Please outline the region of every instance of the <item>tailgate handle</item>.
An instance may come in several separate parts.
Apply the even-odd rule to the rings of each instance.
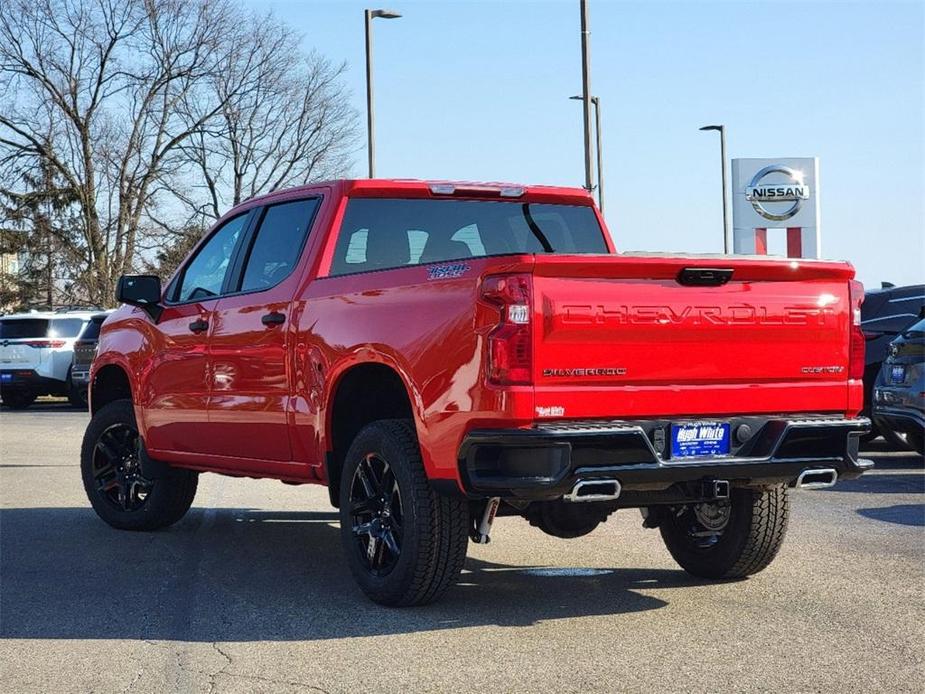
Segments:
[[[720,286],[729,282],[733,275],[734,270],[731,268],[684,268],[679,272],[677,280],[680,284],[687,286]]]

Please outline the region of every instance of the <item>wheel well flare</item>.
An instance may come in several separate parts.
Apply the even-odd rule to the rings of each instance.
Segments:
[[[348,450],[355,437],[365,426],[375,421],[385,419],[409,419],[413,417],[411,401],[404,383],[396,371],[382,364],[365,364],[352,368],[342,375],[331,400],[329,430],[331,435],[332,449],[327,461],[329,492],[333,506],[337,506],[341,470]]]
[[[131,385],[127,373],[119,366],[110,364],[102,367],[95,374],[91,390],[91,413],[95,413],[104,406],[114,401],[122,399],[132,399]]]

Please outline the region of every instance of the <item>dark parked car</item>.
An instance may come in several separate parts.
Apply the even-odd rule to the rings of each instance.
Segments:
[[[873,415],[882,432],[891,431],[904,438],[908,446],[925,455],[925,318],[905,331],[890,344],[889,355],[884,362],[874,389]]]
[[[862,310],[862,327],[866,340],[866,362],[864,376],[864,409],[861,414],[870,417],[873,401],[873,390],[892,341],[917,321],[925,304],[925,285],[914,285],[898,287],[885,283],[882,288],[866,292]],[[880,431],[875,423],[868,438],[874,438],[882,433],[891,443],[900,444],[891,430]]]
[[[96,351],[101,326],[109,314],[105,313],[99,313],[91,317],[78,339],[74,344],[73,357],[71,368],[71,380],[73,392],[71,400],[75,405],[86,406],[90,370]]]

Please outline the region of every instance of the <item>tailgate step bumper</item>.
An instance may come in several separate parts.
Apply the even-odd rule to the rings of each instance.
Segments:
[[[580,481],[618,480],[624,497],[630,492],[658,492],[680,483],[707,480],[728,480],[735,486],[756,486],[785,483],[795,486],[806,470],[833,471],[835,478],[853,479],[872,467],[874,463],[858,458],[859,437],[871,427],[868,419],[810,415],[798,416],[722,418],[729,423],[732,439],[729,456],[671,459],[670,430],[680,420],[600,421],[565,422],[538,425],[530,429],[475,430],[465,438],[459,452],[460,472],[465,491],[470,494],[540,499],[558,498],[568,494]]]

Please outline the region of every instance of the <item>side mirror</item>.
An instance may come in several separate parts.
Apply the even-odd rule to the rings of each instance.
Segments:
[[[122,275],[118,282],[116,292],[116,301],[135,306],[143,309],[156,323],[162,311],[161,301],[161,282],[159,277],[151,275]]]

